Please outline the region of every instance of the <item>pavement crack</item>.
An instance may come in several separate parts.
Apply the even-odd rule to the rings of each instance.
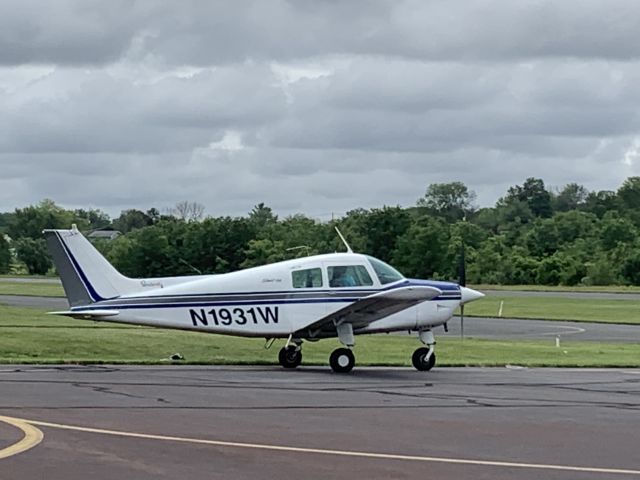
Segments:
[[[112,389],[113,388],[95,385],[84,383],[77,383],[73,382],[71,386],[78,388],[82,388],[89,389],[97,393],[103,393],[131,398],[145,399],[147,397],[132,394],[124,392],[120,392]]]

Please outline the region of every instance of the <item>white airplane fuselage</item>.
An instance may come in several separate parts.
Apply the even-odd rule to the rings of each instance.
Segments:
[[[393,314],[358,329],[353,333],[370,333],[425,329],[446,323],[453,315],[461,300],[461,287],[453,283],[403,279],[383,285],[364,255],[343,253],[303,258],[219,275],[139,280],[139,292],[112,299],[103,299],[87,306],[72,307],[73,312],[112,311],[119,313],[103,319],[107,321],[145,325],[232,335],[272,338],[281,338],[303,329],[315,320],[326,316],[361,298],[379,292],[412,285],[427,285],[441,289],[444,295]],[[373,285],[330,288],[326,268],[332,265],[354,265],[366,267]],[[322,273],[322,287],[294,288],[291,272],[319,268]]]

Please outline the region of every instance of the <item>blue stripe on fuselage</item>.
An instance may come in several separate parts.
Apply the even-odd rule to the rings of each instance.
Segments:
[[[103,305],[97,304],[89,306],[77,307],[72,308],[72,311],[88,311],[97,309],[102,310],[141,309],[203,307],[211,306],[224,307],[255,305],[268,305],[328,303],[348,303],[356,301],[367,297],[341,297],[339,298],[297,299],[293,298],[246,300],[240,300],[232,302],[227,301],[189,302],[137,304],[113,304]],[[436,301],[461,300],[460,291],[457,284],[442,282],[436,282],[420,280],[407,280],[386,288],[377,290],[362,289],[358,290],[352,289],[346,290],[314,290],[313,293],[354,293],[373,292],[370,294],[411,286],[430,286],[438,288],[449,294],[454,293],[454,295],[440,296],[428,301]],[[309,293],[309,289],[304,291],[258,292],[239,292],[212,294],[181,295],[149,297],[135,297],[136,300],[141,299],[149,300],[156,298],[160,301],[164,298],[186,296],[192,297],[203,296],[264,295],[274,295],[281,294],[285,296],[298,293]],[[123,302],[132,298],[122,298]]]

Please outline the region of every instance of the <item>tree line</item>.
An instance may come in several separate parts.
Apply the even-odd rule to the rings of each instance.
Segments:
[[[134,209],[123,211],[119,217],[112,219],[100,210],[67,210],[48,200],[0,215],[0,259],[0,273],[7,273],[19,263],[31,273],[45,274],[53,268],[40,232],[45,228],[68,228],[73,222],[85,233],[97,229],[116,229],[123,234],[113,240],[94,239],[94,244],[125,276],[142,277],[221,273],[301,256],[345,250],[333,227],[338,226],[355,251],[369,254],[392,264],[408,277],[457,280],[460,257],[464,246],[468,283],[511,284],[577,285],[640,284],[640,246],[637,233],[640,226],[640,177],[630,177],[615,191],[590,191],[575,182],[554,190],[546,187],[542,179],[528,178],[520,185],[511,186],[492,208],[475,207],[475,193],[460,182],[431,184],[413,207],[388,206],[370,209],[357,209],[329,222],[322,222],[301,214],[280,218],[262,202],[244,217],[205,217],[203,206],[193,202],[182,202],[162,215],[156,207],[146,211]]]

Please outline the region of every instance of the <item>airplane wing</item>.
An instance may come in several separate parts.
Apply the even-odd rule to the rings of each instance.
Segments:
[[[434,298],[442,294],[441,290],[433,287],[423,286],[409,286],[381,292],[362,298],[331,314],[305,327],[301,332],[305,332],[309,337],[315,337],[324,332],[335,334],[336,324],[347,322],[352,324],[354,330],[364,327],[375,321]]]
[[[113,310],[89,310],[85,311],[67,311],[47,312],[51,315],[56,315],[67,316],[72,318],[90,320],[100,320],[101,318],[114,316],[119,314],[119,311]]]

